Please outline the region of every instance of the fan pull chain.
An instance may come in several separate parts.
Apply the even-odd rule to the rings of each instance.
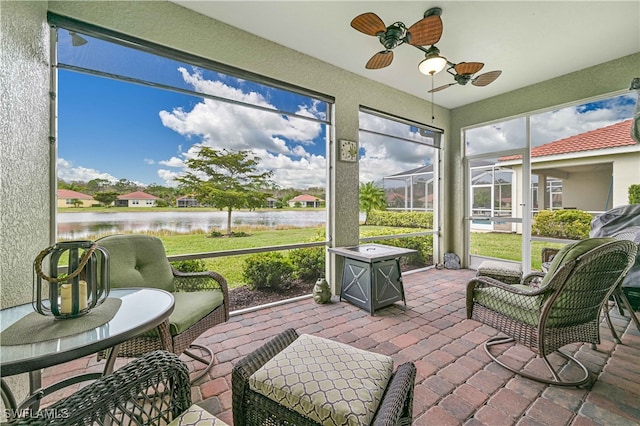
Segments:
[[[434,85],[434,76],[432,72],[431,74],[431,111],[432,115],[431,120],[432,118],[432,123],[433,125],[435,120],[434,109],[434,91],[433,93]]]

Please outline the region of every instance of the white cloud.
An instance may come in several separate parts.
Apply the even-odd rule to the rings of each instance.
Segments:
[[[169,167],[181,168],[185,168],[184,160],[181,159],[177,157],[172,157],[168,160],[164,160],[158,161],[158,164]]]
[[[158,169],[157,174],[165,183],[165,186],[172,187],[177,187],[179,183],[174,180],[174,179],[180,175],[180,173],[173,171],[162,169]]]
[[[273,179],[283,188],[292,187],[297,188],[322,187],[326,186],[326,157],[315,155],[309,155],[299,160],[295,160],[285,155],[280,154],[274,155],[266,152],[262,152],[257,154],[261,158],[260,167],[266,170],[274,170],[274,175]]]
[[[537,146],[575,135],[611,125],[632,116],[633,107],[635,103],[635,94],[631,94],[610,99],[592,104],[582,105],[560,109],[536,115],[531,116],[532,130],[532,145]]]
[[[422,144],[407,142],[365,132],[360,132],[360,147],[365,153],[360,159],[360,182],[373,182],[380,184],[383,178],[404,171],[423,166],[432,163],[436,152],[434,148]],[[360,118],[361,128],[409,139],[424,141],[425,139],[405,124],[379,117],[371,114],[361,113]]]
[[[533,146],[537,146],[614,124],[620,121],[631,117],[635,102],[636,94],[632,94],[620,96],[601,101],[563,108],[537,114],[531,116],[531,137]],[[467,144],[471,149],[471,153],[479,153],[525,147],[526,123],[524,118],[518,118],[504,122],[467,130],[466,134]]]
[[[116,183],[119,179],[107,173],[104,173],[94,169],[79,166],[75,167],[73,166],[72,162],[68,161],[63,158],[57,158],[57,177],[67,182],[80,181],[87,182],[94,179],[104,179],[112,183]]]
[[[308,155],[308,154],[304,147],[297,145],[292,149],[292,153],[297,156],[300,157],[304,157]]]
[[[146,157],[143,161],[147,164],[150,165],[154,165],[156,163],[155,160],[147,158]]]
[[[276,182],[283,187],[304,185],[308,182],[314,182],[308,186],[326,185],[325,169],[316,170],[318,163],[327,164],[324,156],[312,155],[302,146],[314,146],[314,141],[321,133],[322,125],[316,122],[294,118],[210,99],[203,99],[188,110],[182,107],[176,108],[171,111],[160,111],[159,115],[163,125],[186,137],[197,139],[194,144],[183,152],[181,146],[179,155],[168,160],[157,161],[161,165],[186,169],[185,161],[198,155],[199,144],[215,149],[250,150],[262,158],[261,166],[268,170],[273,170]],[[236,100],[276,110],[261,93],[253,92],[243,92],[241,88],[232,87],[222,81],[205,80],[197,70],[190,73],[185,68],[179,68],[182,78],[196,90],[213,95]],[[307,107],[299,106],[297,114],[310,117],[318,117],[324,115],[317,110],[317,104],[313,102]],[[175,175],[163,170],[162,177],[168,185]],[[290,156],[301,157],[295,161]]]

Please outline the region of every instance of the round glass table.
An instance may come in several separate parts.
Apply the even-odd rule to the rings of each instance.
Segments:
[[[102,325],[80,332],[62,337],[22,344],[4,345],[0,341],[0,366],[3,377],[29,372],[30,395],[18,405],[5,380],[2,380],[2,397],[5,405],[18,410],[36,404],[46,395],[71,384],[93,379],[112,372],[119,344],[139,334],[154,328],[167,320],[174,308],[174,298],[168,291],[150,288],[122,288],[110,290],[109,299],[119,299],[120,305],[111,319]],[[41,390],[41,369],[74,360],[103,350],[110,350],[103,373],[91,373],[66,379]],[[0,310],[0,332],[5,330],[34,311],[33,306],[30,303]]]

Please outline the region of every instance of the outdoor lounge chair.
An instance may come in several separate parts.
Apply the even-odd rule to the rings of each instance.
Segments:
[[[164,351],[154,351],[134,360],[112,373],[102,377],[71,395],[47,407],[42,411],[43,415],[14,418],[9,423],[10,425],[49,426],[82,426],[90,424],[107,425],[165,425],[177,418],[191,407],[191,390],[188,370],[185,364],[174,354]]]
[[[151,287],[163,289],[172,293],[175,300],[175,308],[168,321],[162,324],[155,330],[143,334],[121,344],[118,356],[127,357],[136,357],[147,352],[162,349],[172,352],[177,355],[184,354],[206,366],[192,379],[193,383],[206,374],[214,362],[214,355],[210,348],[193,343],[201,334],[216,325],[229,321],[229,296],[226,280],[219,274],[215,272],[182,273],[173,268],[167,258],[163,243],[159,238],[145,235],[132,234],[108,236],[98,240],[98,244],[108,250],[110,262],[110,284],[111,288],[134,287]],[[204,354],[203,357],[189,349],[196,349]],[[100,353],[99,360],[106,354]]]
[[[484,346],[488,355],[500,365],[517,374],[543,383],[567,386],[577,386],[587,383],[590,378],[589,370],[577,359],[559,350],[565,345],[576,342],[600,343],[599,329],[600,311],[634,261],[639,246],[629,241],[621,241],[610,238],[590,238],[564,247],[559,251],[539,286],[519,285],[509,285],[489,277],[475,277],[467,284],[467,317],[493,327],[504,334],[489,339]],[[542,358],[552,377],[548,378],[509,365],[505,361],[490,351],[493,346],[514,342],[524,345]],[[546,357],[556,351],[563,357],[580,368],[583,374],[580,378],[562,378]]]
[[[640,253],[626,276],[620,282],[612,295],[612,297],[616,304],[621,315],[624,315],[623,307],[627,309],[631,318],[635,325],[637,330],[640,331],[640,322],[634,312],[634,308],[630,302],[623,288],[627,284],[632,284],[632,280],[637,283],[633,286],[637,289],[639,285],[637,280],[640,280]],[[618,240],[629,240],[640,246],[640,226],[630,226],[619,229],[612,233],[603,233],[601,229],[596,236],[592,230],[592,236],[602,237],[609,236]],[[547,269],[560,249],[546,247],[542,249],[542,261],[543,269]],[[620,340],[614,328],[609,315],[609,305],[605,303],[605,317],[615,342],[620,344]],[[631,206],[636,212],[640,212],[640,206]],[[634,216],[638,222],[637,216]]]

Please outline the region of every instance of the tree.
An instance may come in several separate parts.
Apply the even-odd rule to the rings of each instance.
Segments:
[[[144,192],[153,195],[162,199],[163,200],[157,200],[156,204],[158,207],[170,205],[175,206],[175,201],[177,197],[177,192],[175,189],[155,184],[151,184],[144,189]]]
[[[231,236],[232,210],[243,208],[254,209],[264,204],[269,194],[265,189],[273,186],[271,171],[262,172],[257,169],[260,158],[253,155],[252,151],[244,150],[236,151],[224,149],[218,150],[207,147],[201,146],[197,157],[187,160],[186,164],[190,170],[183,176],[176,179],[183,188],[194,194],[197,200],[202,204],[227,210],[227,237]]]
[[[137,191],[139,189],[138,185],[131,181],[125,178],[120,178],[114,185],[114,189],[118,192],[123,194],[125,193]]]
[[[118,195],[118,193],[114,192],[100,192],[93,195],[93,198],[105,206],[110,206],[117,199]]]
[[[372,210],[384,210],[386,207],[386,199],[384,190],[382,188],[375,186],[373,182],[368,182],[364,184],[360,184],[359,191],[359,202],[360,210],[365,212],[365,224],[366,226],[369,214]]]
[[[76,208],[82,205],[82,201],[77,198],[73,198],[72,200],[71,198],[71,204]]]
[[[106,189],[110,182],[106,179],[98,178],[88,181],[86,186],[89,193],[97,193]]]

